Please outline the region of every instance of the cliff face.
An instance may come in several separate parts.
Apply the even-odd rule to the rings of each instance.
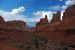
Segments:
[[[10,28],[21,29],[25,29],[26,27],[26,23],[22,21],[17,21],[13,20],[15,21],[8,21],[7,23],[7,27]]]
[[[0,17],[0,28],[8,28],[21,29],[26,29],[26,22],[22,21],[15,21],[17,20],[11,21],[5,22],[5,21],[2,17],[1,15]]]
[[[6,23],[4,19],[0,16],[0,28],[2,28],[6,27]]]
[[[61,12],[58,11],[56,14],[53,14],[53,17],[50,23],[48,23],[48,21],[46,17],[45,18],[44,20],[42,19],[41,18],[39,23],[38,21],[38,25],[41,25],[41,27],[38,26],[37,30],[48,31],[52,31],[56,29],[58,27],[61,22],[60,17],[61,16]],[[42,23],[43,23],[43,24],[42,25]]]
[[[61,12],[57,12],[56,14],[53,14],[53,18],[50,23],[51,23],[51,24],[56,22],[60,22],[60,20]]]
[[[65,11],[63,16],[63,20],[70,19],[71,18],[75,18],[75,5],[68,7]]]
[[[63,20],[62,20],[62,23],[61,23],[62,27],[64,27],[64,28],[75,28],[75,5],[68,7],[65,11],[63,15]],[[62,24],[63,24],[63,25]]]

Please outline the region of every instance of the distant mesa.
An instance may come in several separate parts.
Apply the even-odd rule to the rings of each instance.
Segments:
[[[3,18],[4,17],[0,16],[0,28],[9,28],[13,29],[11,28],[16,29],[26,29],[26,22],[17,20],[9,21],[6,22]]]
[[[26,27],[26,23],[22,21],[18,21],[14,20],[12,21],[8,21],[7,23],[7,27],[10,28],[21,29],[25,29]]]

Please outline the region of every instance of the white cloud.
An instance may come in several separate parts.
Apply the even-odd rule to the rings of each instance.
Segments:
[[[37,14],[33,16],[38,16],[38,15],[42,17],[37,17],[29,18],[25,18],[28,17],[22,14],[24,11],[25,10],[26,10],[23,6],[21,7],[17,8],[19,9],[14,9],[10,12],[5,11],[0,9],[0,14],[5,20],[6,21],[19,20],[21,20],[25,22],[37,22],[41,19],[39,18],[44,18],[44,15],[48,14],[47,15],[51,14],[51,12],[49,12],[41,11],[34,14]],[[41,13],[42,13],[42,14],[41,15]]]
[[[62,8],[64,10],[69,6],[63,5]]]
[[[24,12],[25,9],[22,5],[22,7],[17,8],[19,9],[14,9],[10,12],[4,11],[5,10],[0,10],[0,14],[5,20],[6,21],[19,20],[26,21],[25,16],[20,13]]]
[[[65,4],[69,6],[72,5],[74,5],[75,4],[75,0],[69,0],[65,1]]]
[[[61,6],[59,5],[55,5],[57,6],[52,6],[48,8],[54,11],[63,11],[69,6],[65,5]]]
[[[37,18],[26,18],[27,16],[20,14],[18,14],[12,15],[11,12],[7,12],[2,10],[0,10],[0,14],[4,19],[6,21],[19,20],[21,20],[25,22],[37,22],[37,19],[36,21]]]
[[[13,9],[11,13],[12,15],[19,14],[25,11],[25,9],[22,5],[22,7],[20,7],[17,9]]]
[[[35,17],[39,18],[37,19],[45,18],[45,15],[49,16],[48,17],[48,19],[49,23],[52,18],[53,17],[53,13],[57,13],[56,12],[46,11],[38,11],[34,13],[33,13]],[[37,21],[39,21],[38,19]]]
[[[59,10],[64,11],[66,8],[75,4],[75,0],[66,0],[65,3],[65,5],[59,6],[61,5],[50,6],[49,8],[50,10],[59,11]],[[64,0],[60,0],[58,1],[62,1]]]
[[[36,22],[36,19],[35,21],[36,18],[25,18],[28,17],[22,14],[25,10],[25,9],[22,5],[22,7],[17,8],[19,9],[14,9],[10,12],[5,11],[0,9],[0,14],[4,19],[6,21],[19,20],[21,20],[25,22]]]

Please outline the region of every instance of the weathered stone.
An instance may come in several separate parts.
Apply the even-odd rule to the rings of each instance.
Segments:
[[[60,13],[59,11],[55,14],[53,14],[53,18],[50,23],[51,23],[51,24],[56,22],[60,22],[61,11]]]
[[[75,18],[75,5],[68,7],[65,11],[63,15],[63,20],[70,19],[71,18]]]
[[[61,25],[63,26],[61,27],[68,28],[75,28],[75,5],[68,7],[65,11],[63,15],[63,19]]]
[[[6,27],[6,23],[2,16],[0,16],[0,28],[5,28]]]
[[[13,20],[15,21],[8,21],[7,23],[7,27],[10,28],[21,29],[25,29],[26,27],[26,23],[22,21],[17,21]]]
[[[37,23],[36,26],[36,27],[39,26],[47,25],[48,23],[47,15],[44,16],[46,17],[39,20],[41,21]]]

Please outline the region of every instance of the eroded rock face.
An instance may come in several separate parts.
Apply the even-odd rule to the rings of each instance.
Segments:
[[[68,28],[75,28],[75,5],[68,7],[65,11],[63,15],[63,19],[61,25],[63,26],[61,27]]]
[[[53,18],[49,24],[47,20],[45,21],[47,22],[43,22],[46,20],[42,21],[44,20],[42,18],[39,23],[43,23],[45,24],[41,25],[42,26],[38,28],[38,30],[43,31],[53,31],[58,27],[61,22],[60,18],[61,14],[62,13],[58,11],[56,14],[53,14]],[[47,19],[46,17],[44,18]]]
[[[60,22],[60,20],[61,12],[57,12],[56,14],[53,14],[53,18],[50,23]]]
[[[39,26],[47,25],[48,23],[47,15],[44,16],[46,17],[39,20],[41,21],[37,23],[36,26],[36,27]]]
[[[75,5],[69,7],[65,10],[64,14],[63,19],[64,20],[72,18],[75,18]]]
[[[0,28],[4,28],[6,25],[6,23],[2,16],[0,16]]]
[[[8,21],[7,23],[7,27],[10,28],[21,29],[25,29],[26,27],[26,23],[22,21],[17,21],[13,20],[15,21]]]
[[[22,21],[18,21],[14,20],[15,21],[10,21],[6,22],[3,18],[4,17],[0,16],[0,28],[6,28],[4,29],[9,28],[21,29],[25,29],[26,27],[26,22]]]

